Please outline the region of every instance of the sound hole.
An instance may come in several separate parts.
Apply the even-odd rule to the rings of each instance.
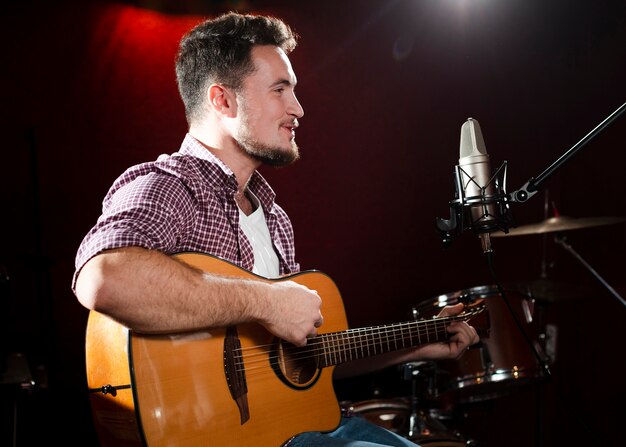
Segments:
[[[274,344],[272,351],[271,360],[272,367],[279,378],[290,387],[298,389],[305,389],[310,387],[315,384],[320,375],[321,371],[318,367],[314,347],[308,345],[304,347],[299,347],[281,340],[277,340]]]

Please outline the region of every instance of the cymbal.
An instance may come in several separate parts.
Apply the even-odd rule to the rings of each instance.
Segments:
[[[541,222],[517,227],[510,229],[508,233],[496,232],[492,233],[491,237],[519,236],[523,235],[540,234],[572,230],[595,227],[599,226],[626,222],[626,217],[602,217],[576,218],[563,216],[549,218]]]

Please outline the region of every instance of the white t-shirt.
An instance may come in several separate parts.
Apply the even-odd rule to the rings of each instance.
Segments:
[[[279,261],[274,249],[267,225],[262,206],[260,206],[258,199],[250,194],[252,199],[256,206],[255,211],[248,216],[239,208],[239,221],[240,227],[252,245],[254,257],[253,273],[268,278],[277,278],[280,274],[279,265]]]

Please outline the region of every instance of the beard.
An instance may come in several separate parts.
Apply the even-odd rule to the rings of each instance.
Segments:
[[[291,146],[289,150],[278,147],[265,144],[258,141],[252,138],[244,137],[237,142],[240,148],[247,154],[265,165],[276,167],[282,167],[290,165],[300,158],[299,149],[294,140],[291,141]]]

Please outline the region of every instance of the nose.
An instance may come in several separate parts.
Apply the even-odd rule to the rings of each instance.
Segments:
[[[295,94],[294,92],[288,106],[288,113],[293,116],[297,118],[301,118],[304,116],[304,112],[303,108],[297,98]]]

